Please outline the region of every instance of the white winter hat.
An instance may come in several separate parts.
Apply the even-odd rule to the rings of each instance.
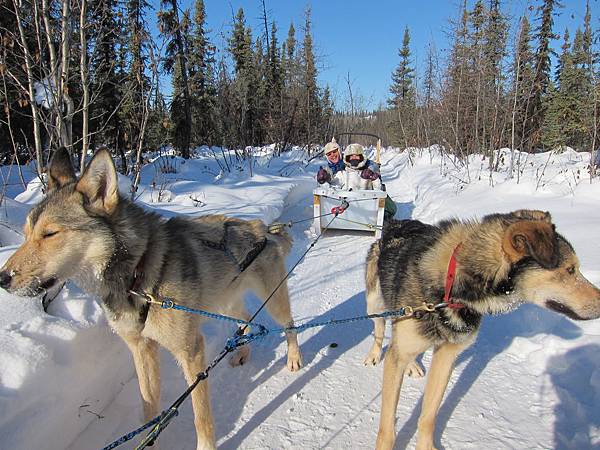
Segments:
[[[334,137],[333,137],[331,141],[332,142],[327,143],[324,148],[324,153],[326,154],[336,150],[340,151],[339,150],[340,148]]]
[[[364,149],[362,145],[355,143],[354,143],[347,146],[344,151],[344,158],[345,158],[351,155],[360,155],[364,157]]]

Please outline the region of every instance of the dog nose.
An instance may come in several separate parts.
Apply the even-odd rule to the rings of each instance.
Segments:
[[[12,276],[10,275],[8,271],[1,271],[0,274],[0,287],[4,289],[7,289],[10,285],[12,280]]]

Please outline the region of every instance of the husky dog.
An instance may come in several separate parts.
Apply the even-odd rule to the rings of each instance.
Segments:
[[[441,303],[449,273],[454,272],[454,279],[447,307],[425,314],[420,318],[392,319],[392,338],[384,363],[381,415],[376,448],[391,449],[394,443],[396,410],[404,374],[416,356],[433,346],[434,351],[423,400],[422,411],[418,422],[417,450],[432,449],[436,415],[444,394],[456,357],[475,340],[483,314],[504,313],[527,301],[565,315],[577,321],[600,318],[600,291],[580,273],[578,259],[573,248],[565,238],[556,232],[549,213],[532,210],[520,210],[506,214],[495,214],[484,217],[480,222],[445,221],[433,226],[413,220],[390,221],[384,230],[382,240],[373,244],[367,256],[366,283],[367,300],[373,310],[380,309],[395,310],[409,306],[415,308],[427,303]],[[375,327],[375,343],[366,361],[377,363],[383,337],[384,321]],[[455,262],[455,271],[448,270],[450,260]]]
[[[119,195],[115,167],[108,150],[98,151],[78,181],[66,149],[56,151],[49,168],[49,193],[28,215],[25,226],[25,241],[0,270],[0,287],[19,295],[34,296],[67,279],[72,279],[88,292],[99,296],[111,327],[122,337],[132,353],[140,388],[145,418],[149,420],[159,413],[160,395],[159,345],[170,351],[179,363],[189,385],[205,367],[204,340],[199,328],[202,317],[184,312],[162,309],[160,305],[148,304],[143,297],[130,294],[130,290],[151,294],[158,298],[169,298],[184,306],[215,312],[224,312],[246,320],[250,317],[244,307],[243,294],[248,288],[264,299],[277,287],[286,274],[284,259],[291,246],[291,239],[284,233],[270,233],[260,220],[246,221],[218,215],[195,218],[177,217],[167,220],[156,214],[148,212]],[[207,383],[202,381],[191,394],[197,434],[197,449],[207,449],[216,447]],[[293,325],[287,287],[284,282],[267,305],[268,311],[280,325]],[[288,367],[292,372],[301,368],[302,360],[295,333],[287,333]],[[235,353],[229,363],[240,366],[249,358],[249,347],[243,346]]]

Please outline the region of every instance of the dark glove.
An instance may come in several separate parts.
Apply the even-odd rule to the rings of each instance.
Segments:
[[[330,180],[330,174],[322,167],[321,166],[317,174],[317,182],[320,184],[331,181]]]
[[[365,169],[361,171],[361,178],[373,181],[378,179],[380,175],[376,172],[375,172],[368,168]]]

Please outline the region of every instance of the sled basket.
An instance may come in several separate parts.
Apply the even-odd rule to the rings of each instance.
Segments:
[[[331,220],[332,216],[330,214],[334,208],[339,207],[344,199],[349,203],[349,207],[341,213],[330,225],[328,229],[354,230],[372,232],[378,240],[381,236],[381,232],[384,216],[384,209],[387,193],[380,190],[367,190],[349,191],[341,190],[330,187],[319,187],[313,190],[314,198],[314,230],[318,236]]]

